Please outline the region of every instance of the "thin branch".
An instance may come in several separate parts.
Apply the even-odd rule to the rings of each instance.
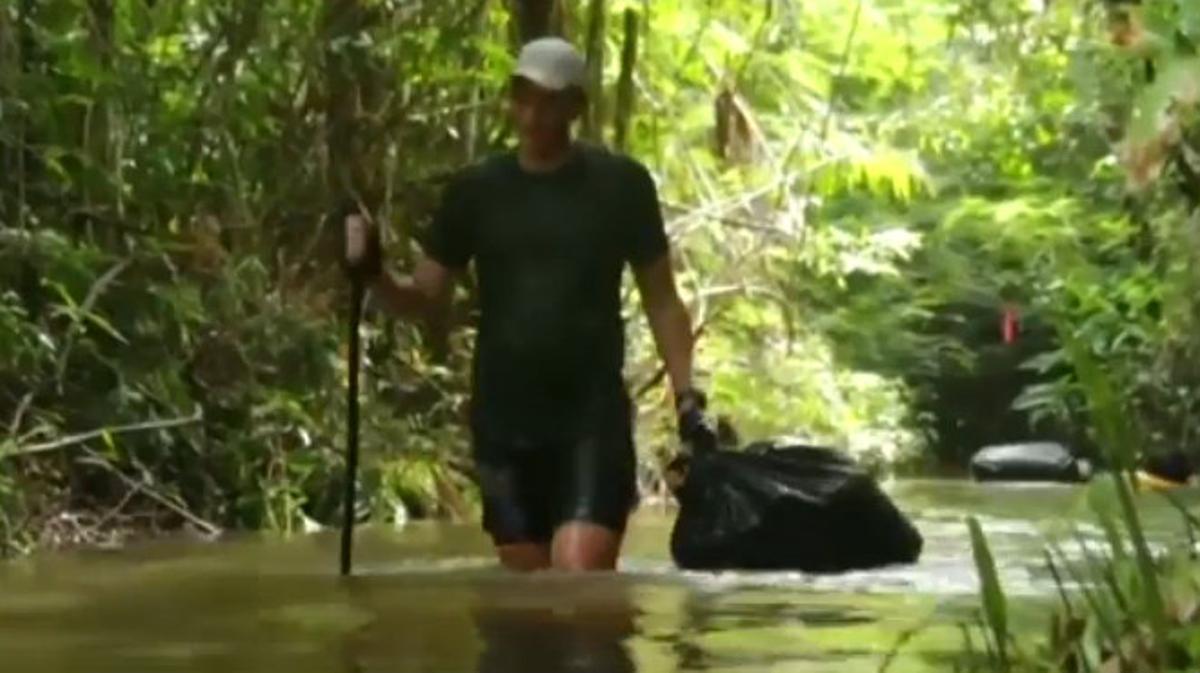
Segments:
[[[739,87],[743,80],[745,73],[754,57],[761,49],[763,40],[765,37],[767,29],[773,16],[773,0],[767,0],[764,4],[764,12],[760,24],[756,30],[750,47],[738,68],[736,73],[733,78],[733,85],[735,89]]]
[[[633,397],[635,401],[640,400],[654,388],[663,381],[667,373],[667,369],[665,363],[660,365],[654,374],[642,384],[637,387]],[[706,330],[712,319],[712,315],[710,315],[695,328],[692,333],[692,338],[693,342],[698,341]]]
[[[17,447],[7,451],[0,451],[0,460],[7,458],[25,456],[53,451],[88,442],[106,435],[114,435],[177,427],[199,423],[203,417],[201,406],[197,406],[196,410],[191,416],[97,429],[69,436],[50,442]]]
[[[708,204],[688,212],[683,216],[673,221],[672,224],[679,225],[686,222],[712,217],[741,208],[745,207],[754,199],[769,193],[782,183],[783,179],[776,179],[763,186],[737,195],[724,201]]]
[[[127,476],[108,461],[94,451],[87,450],[88,458],[86,462],[101,467],[115,476],[129,487],[138,491],[172,511],[199,528],[208,535],[214,537],[222,532],[221,528],[187,510],[184,506],[176,502],[171,498],[159,492],[144,481],[137,481]]]
[[[698,210],[690,208],[682,204],[662,200],[661,204],[666,209],[680,213],[680,221],[694,217],[699,216],[716,221],[734,228],[743,229],[763,234],[787,237],[788,233],[776,227],[757,223],[745,218],[701,212],[703,208]]]
[[[863,4],[863,0],[858,0],[851,21],[851,25],[846,37],[837,73],[831,82],[823,118],[818,138],[818,142],[822,145],[826,142],[835,111],[837,100],[837,85],[845,76],[854,41],[860,21]],[[780,194],[781,198],[790,189],[796,178],[800,176],[804,171],[789,172],[788,167],[799,148],[802,136],[799,134],[784,153],[780,166],[780,172],[784,173],[783,186]]]
[[[685,70],[691,62],[701,51],[701,44],[714,20],[713,3],[709,2],[699,28],[694,32],[693,39],[686,53],[677,63],[674,71],[669,78],[670,81],[680,81],[683,76]],[[647,33],[651,35],[652,31],[648,29]]]
[[[96,528],[101,528],[123,511],[125,507],[141,489],[135,486],[129,488],[116,505],[115,505],[97,519]]]
[[[829,128],[836,108],[837,96],[837,85],[845,76],[854,40],[859,26],[863,4],[862,0],[857,1],[851,21],[851,25],[846,37],[837,75],[831,83],[827,106],[820,133],[820,138],[823,142],[827,138]]]
[[[764,196],[780,187],[785,195],[787,187],[801,174],[797,172],[781,174],[762,185],[719,202],[708,203],[698,208],[688,210],[677,204],[666,204],[670,207],[686,212],[679,218],[672,220],[671,225],[677,226],[697,220],[708,218],[722,219],[723,214],[742,208],[748,208],[754,199]],[[810,171],[816,171],[837,161],[841,157],[834,157],[824,159],[810,167]],[[805,197],[803,206],[809,205],[809,199]]]
[[[930,618],[926,618],[919,623],[903,630],[898,634],[890,649],[886,653],[878,669],[878,673],[887,673],[898,656],[908,642],[917,635],[928,628],[932,620]]]
[[[17,436],[25,414],[29,407],[34,397],[34,393],[28,391],[21,399],[17,407],[9,426],[9,434],[12,438]]]
[[[432,107],[424,108],[419,111],[401,115],[401,118],[394,121],[419,122],[426,123],[437,122],[443,117],[464,112],[476,112],[497,106],[494,98],[484,97],[480,99],[472,99],[467,102],[463,102]],[[474,88],[478,90],[483,87],[477,84]]]

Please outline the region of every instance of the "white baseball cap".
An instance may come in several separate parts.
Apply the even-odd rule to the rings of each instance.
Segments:
[[[527,79],[544,88],[555,90],[563,90],[574,86],[585,90],[586,80],[586,61],[572,44],[560,37],[541,37],[529,42],[521,49],[513,75]]]

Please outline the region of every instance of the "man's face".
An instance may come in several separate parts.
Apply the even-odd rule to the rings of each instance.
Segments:
[[[536,153],[556,149],[558,145],[568,138],[570,125],[582,112],[583,95],[575,90],[553,90],[544,88],[524,78],[518,77],[513,80],[511,88],[511,113],[522,144]]]

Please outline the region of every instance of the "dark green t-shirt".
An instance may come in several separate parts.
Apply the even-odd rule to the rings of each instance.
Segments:
[[[633,159],[597,148],[579,146],[568,163],[552,173],[530,173],[521,168],[514,153],[497,155],[460,173],[447,188],[425,242],[426,254],[445,266],[459,270],[474,262],[479,294],[480,312],[473,367],[472,425],[478,442],[540,442],[571,438],[581,433],[582,416],[591,416],[599,409],[625,409],[626,394],[623,381],[624,335],[620,298],[622,273],[626,264],[643,265],[660,259],[669,249],[654,183],[647,169]]]

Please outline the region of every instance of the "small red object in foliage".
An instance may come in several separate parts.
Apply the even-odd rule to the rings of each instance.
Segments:
[[[1018,311],[1014,305],[1006,305],[1004,309],[1001,324],[1002,337],[1005,344],[1011,345],[1016,342],[1020,332],[1020,320]]]

